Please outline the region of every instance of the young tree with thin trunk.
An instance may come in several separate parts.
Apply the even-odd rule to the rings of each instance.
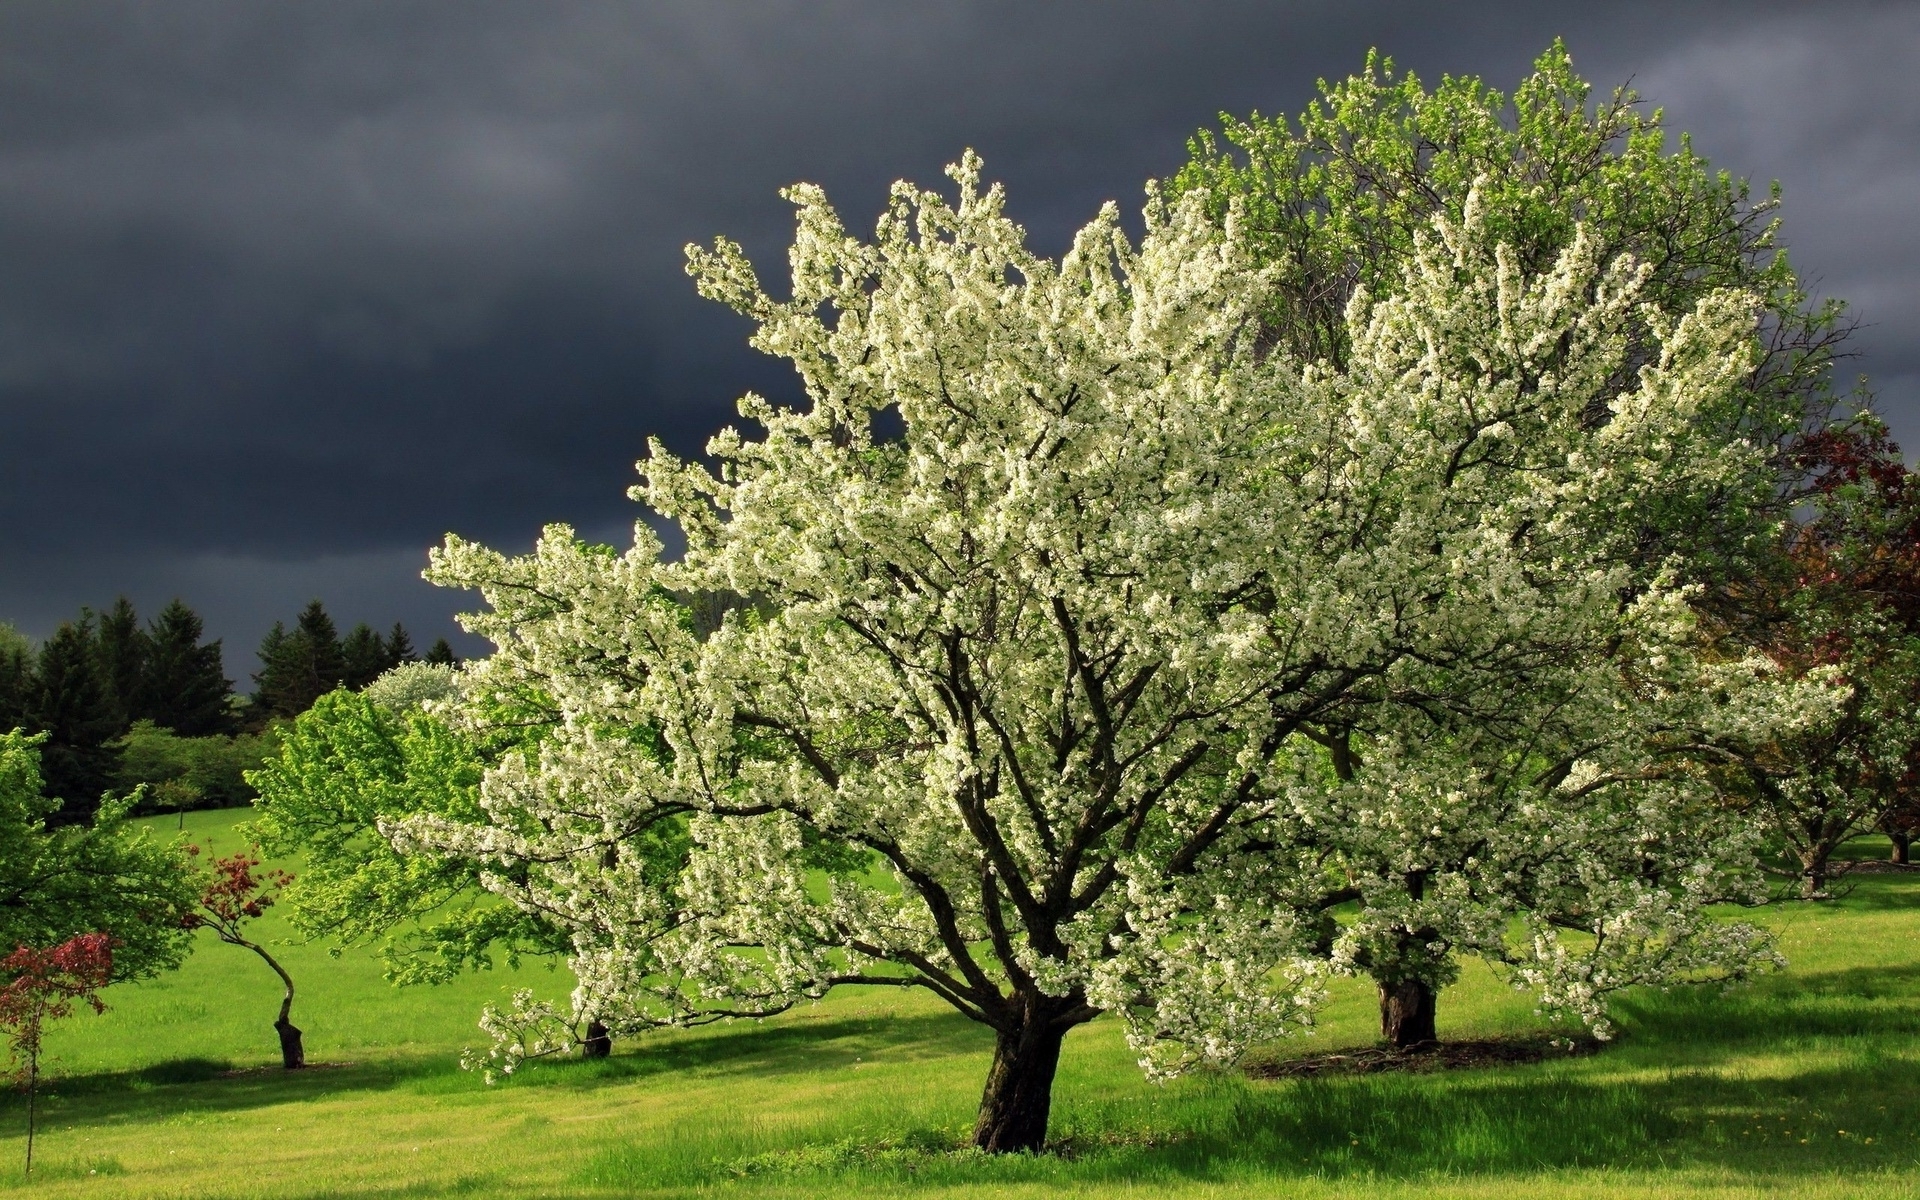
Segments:
[[[7,1039],[16,1075],[27,1094],[27,1134],[25,1150],[25,1173],[31,1176],[35,1136],[37,1093],[41,1075],[41,1050],[46,1025],[71,1014],[76,1004],[85,1004],[98,1013],[106,1008],[97,993],[113,979],[112,940],[104,933],[87,933],[43,949],[23,944],[0,962],[0,977],[7,981],[0,988],[0,1031]]]
[[[1406,725],[1378,714],[1423,707],[1469,720],[1475,696],[1580,682],[1616,693],[1638,659],[1688,661],[1693,633],[1683,604],[1655,581],[1623,605],[1622,532],[1607,514],[1771,486],[1766,465],[1704,421],[1752,365],[1752,300],[1718,291],[1657,333],[1656,365],[1620,386],[1645,272],[1579,238],[1544,276],[1519,271],[1469,203],[1463,222],[1436,221],[1393,297],[1360,297],[1348,310],[1353,358],[1340,372],[1271,353],[1259,330],[1269,282],[1234,211],[1215,223],[1202,196],[1150,200],[1137,247],[1109,205],[1058,263],[1031,255],[971,156],[954,170],[960,203],[900,184],[871,244],[849,236],[817,188],[797,187],[792,299],[768,298],[737,246],[689,252],[699,287],[757,322],[753,345],[794,362],[810,401],[799,411],[743,399],[759,439],[728,429],[710,443],[718,477],[653,445],[638,495],[686,532],[685,558],[667,565],[644,523],[624,555],[551,527],[530,556],[513,559],[449,537],[428,578],[481,593],[491,609],[466,622],[497,645],[443,711],[478,737],[538,730],[487,769],[479,821],[424,814],[384,827],[396,842],[484,862],[487,885],[574,932],[575,1011],[619,1029],[777,1011],[843,983],[927,989],[996,1033],[974,1140],[990,1152],[1041,1149],[1064,1037],[1101,1013],[1118,1014],[1150,1071],[1223,1060],[1309,1023],[1343,905],[1362,897],[1340,832],[1312,819],[1329,730]],[[1759,953],[1756,938],[1704,939],[1698,896],[1586,886],[1589,904],[1637,906],[1650,937],[1678,939],[1692,964]],[[1594,1006],[1559,983],[1578,947],[1539,939],[1542,1000],[1588,1017]],[[672,597],[724,593],[750,598],[704,633]],[[1630,837],[1630,825],[1598,823],[1568,831],[1573,840]],[[1595,770],[1579,761],[1538,788],[1583,787]],[[679,857],[641,849],[679,831]]]
[[[296,987],[288,972],[266,948],[246,935],[245,926],[274,904],[276,894],[293,880],[291,875],[277,869],[259,872],[262,858],[244,851],[232,855],[212,858],[203,875],[196,909],[187,919],[188,927],[209,929],[220,941],[251,951],[264,961],[283,983],[283,997],[274,1026],[280,1044],[285,1070],[301,1069],[306,1065],[302,1033],[290,1020]],[[195,845],[188,852],[197,856],[201,850]]]

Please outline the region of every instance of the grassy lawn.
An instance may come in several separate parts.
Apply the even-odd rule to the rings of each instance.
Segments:
[[[55,1073],[32,1185],[19,1182],[25,1106],[16,1095],[0,1099],[0,1195],[177,1197],[862,1195],[1303,1197],[1918,1196],[1920,1183],[1920,877],[1863,876],[1843,901],[1768,910],[1793,965],[1788,972],[1727,996],[1689,991],[1634,996],[1620,1011],[1621,1039],[1600,1054],[1531,1065],[1438,1073],[1259,1082],[1228,1076],[1146,1084],[1111,1021],[1072,1034],[1056,1089],[1054,1133],[1072,1146],[1069,1156],[993,1161],[946,1151],[968,1131],[991,1044],[983,1032],[927,998],[852,992],[777,1020],[633,1040],[604,1062],[542,1064],[494,1088],[456,1067],[480,1005],[519,986],[562,992],[571,981],[542,968],[486,973],[440,989],[391,989],[368,956],[287,946],[313,1071],[280,1072],[272,1029],[277,984],[257,958],[208,940],[179,974],[111,991],[109,1014],[72,1018],[49,1040]],[[1477,965],[1440,1000],[1443,1037],[1534,1029],[1530,1004]],[[1317,1037],[1275,1049],[1282,1056],[1371,1042],[1378,1017],[1366,987],[1342,985]],[[188,829],[220,850],[236,848],[232,813],[190,814]]]

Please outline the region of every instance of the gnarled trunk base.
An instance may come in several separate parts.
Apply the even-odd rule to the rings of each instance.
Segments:
[[[305,1064],[302,1031],[283,1016],[274,1025],[280,1041],[284,1068],[289,1070],[304,1068]]]
[[[1050,1112],[1051,1092],[1066,1028],[1043,1017],[1027,1021],[1015,1029],[997,1031],[995,1053],[983,1093],[974,1137],[976,1147],[991,1153],[1038,1152],[1044,1149]]]
[[[1903,832],[1896,832],[1889,835],[1892,843],[1890,860],[1893,864],[1906,865],[1910,863],[1910,853],[1911,835]]]
[[[1437,1042],[1436,1017],[1437,998],[1434,989],[1424,981],[1414,979],[1379,983],[1382,1037],[1397,1049],[1408,1049]]]

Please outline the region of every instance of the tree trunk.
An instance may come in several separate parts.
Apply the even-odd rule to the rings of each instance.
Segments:
[[[1380,1006],[1383,1038],[1395,1048],[1404,1050],[1437,1042],[1436,1019],[1437,996],[1431,985],[1419,979],[1379,982]]]
[[[582,1049],[584,1058],[605,1058],[611,1055],[612,1039],[608,1029],[601,1021],[589,1021]]]
[[[1890,862],[1902,865],[1910,864],[1910,854],[1911,834],[1904,832],[1894,832],[1889,834],[1892,845]]]
[[[305,1068],[302,1032],[290,1022],[290,1013],[295,994],[294,984],[290,976],[271,954],[258,944],[222,933],[222,938],[252,951],[264,960],[283,982],[283,999],[274,1027],[279,1037],[283,1058],[283,1067],[288,1070]]]
[[[25,1175],[31,1176],[36,1125],[36,1112],[38,1065],[38,1051],[36,1047],[29,1055],[27,1095],[27,1134],[25,1150]]]
[[[1045,1146],[1052,1087],[1067,1026],[1042,1016],[1027,1019],[1015,1027],[997,1031],[994,1057],[984,1089],[975,1130],[975,1146],[990,1153],[1040,1152]]]
[[[304,1068],[305,1064],[302,1031],[293,1025],[284,1015],[274,1025],[279,1037],[283,1059],[283,1067],[288,1070]]]
[[[1826,888],[1828,877],[1828,864],[1824,853],[1804,859],[1801,880],[1800,898],[1808,901],[1827,898]]]

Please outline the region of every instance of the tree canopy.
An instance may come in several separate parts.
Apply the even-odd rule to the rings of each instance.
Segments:
[[[83,934],[103,933],[112,940],[114,980],[144,978],[178,965],[190,947],[190,933],[183,923],[196,898],[185,859],[179,846],[160,843],[127,824],[128,800],[110,801],[99,806],[89,822],[49,826],[57,802],[43,798],[36,738],[16,731],[0,734],[0,945],[47,947]]]
[[[575,934],[576,1008],[619,1027],[777,1009],[846,981],[927,988],[997,1033],[977,1138],[989,1150],[1040,1145],[1062,1036],[1104,1010],[1120,1014],[1151,1069],[1222,1059],[1309,1022],[1324,970],[1355,962],[1381,920],[1415,935],[1431,922],[1398,900],[1433,842],[1513,835],[1422,895],[1560,1009],[1598,1022],[1609,982],[1670,969],[1743,971],[1767,953],[1754,932],[1701,919],[1705,903],[1747,893],[1738,832],[1697,820],[1682,776],[1620,769],[1663,726],[1622,717],[1644,702],[1687,728],[1790,721],[1826,694],[1776,688],[1764,664],[1704,662],[1684,595],[1630,561],[1642,520],[1767,502],[1776,480],[1765,452],[1725,434],[1757,356],[1753,295],[1715,289],[1675,319],[1646,317],[1647,269],[1581,231],[1542,269],[1518,261],[1476,198],[1418,234],[1390,289],[1354,292],[1339,365],[1271,351],[1263,327],[1277,271],[1261,264],[1239,205],[1214,220],[1205,194],[1150,198],[1137,247],[1108,206],[1057,264],[1032,255],[972,157],[954,169],[959,203],[900,184],[871,244],[849,236],[819,190],[798,186],[791,300],[769,298],[736,246],[690,252],[699,287],[757,322],[753,345],[794,362],[810,401],[798,411],[742,400],[762,438],[726,430],[709,445],[719,476],[653,446],[636,495],[681,524],[688,550],[670,565],[643,524],[627,554],[586,546],[554,527],[530,557],[508,558],[450,537],[429,577],[487,599],[468,626],[496,643],[447,710],[475,734],[533,725],[541,736],[488,767],[480,821],[427,813],[402,823],[400,843],[518,869],[503,894],[564,919]],[[703,639],[671,596],[717,592],[752,598]],[[688,838],[678,863],[634,849],[679,827]],[[1510,948],[1497,933],[1515,916],[1534,920],[1531,944]],[[1343,934],[1331,912],[1358,900],[1370,920]],[[1644,368],[1622,375],[1646,326],[1654,343]],[[1624,881],[1584,861],[1648,863]],[[1372,845],[1324,818],[1359,813]],[[1562,940],[1569,921],[1600,938]]]

